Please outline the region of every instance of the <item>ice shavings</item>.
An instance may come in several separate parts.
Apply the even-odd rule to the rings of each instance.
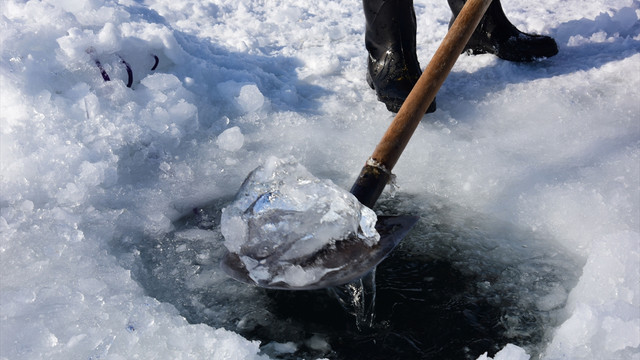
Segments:
[[[234,202],[223,210],[221,228],[226,248],[231,252],[238,255],[253,281],[270,283],[281,282],[294,286],[304,286],[320,279],[327,273],[336,269],[320,267],[313,259],[321,252],[332,249],[336,242],[348,238],[360,240],[368,246],[374,246],[380,238],[375,228],[377,217],[373,211],[359,203],[355,197],[329,180],[321,180],[315,177],[293,159],[281,159],[271,156],[266,162],[251,173],[240,188]]]

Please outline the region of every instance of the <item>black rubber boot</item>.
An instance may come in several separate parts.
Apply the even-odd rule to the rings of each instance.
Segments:
[[[371,88],[375,90],[379,101],[384,103],[389,111],[397,112],[422,73],[416,54],[416,19],[412,0],[363,0],[363,6],[366,22],[365,44],[369,54],[367,80]],[[436,108],[434,99],[427,112],[434,112]]]
[[[527,34],[520,31],[508,20],[502,8],[499,0],[493,0],[482,20],[465,48],[466,51],[472,54],[479,54],[490,53],[508,61],[527,62],[542,58],[554,56],[558,53],[557,44],[553,38],[546,36]],[[450,25],[451,25],[467,0],[447,0],[453,13]]]

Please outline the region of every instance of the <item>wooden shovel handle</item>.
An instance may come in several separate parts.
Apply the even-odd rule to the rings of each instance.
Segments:
[[[351,191],[363,204],[372,207],[389,179],[391,170],[395,165],[425,113],[472,35],[490,4],[492,0],[468,0],[456,18],[442,42],[395,117],[364,168]],[[385,182],[380,184],[380,180]]]
[[[432,101],[457,60],[492,0],[470,0],[466,3],[423,73],[408,96],[373,153],[372,158],[379,163],[383,165],[389,170],[393,168]]]

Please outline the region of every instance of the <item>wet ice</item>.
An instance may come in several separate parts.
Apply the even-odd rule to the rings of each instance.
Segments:
[[[184,1],[162,0],[133,1],[7,0],[1,5],[0,120],[0,242],[1,284],[0,359],[128,358],[259,358],[257,344],[225,330],[236,320],[283,329],[266,311],[253,288],[224,280],[217,270],[217,219],[206,237],[175,240],[179,253],[163,235],[172,230],[172,221],[208,200],[225,202],[264,154],[301,158],[312,173],[329,173],[345,182],[362,163],[391,117],[365,82],[364,20],[359,2],[282,1],[278,6],[258,1],[212,1],[189,6]],[[508,294],[532,301],[518,307],[534,306],[552,319],[545,325],[547,336],[526,352],[540,359],[629,359],[638,357],[640,226],[638,92],[640,88],[638,43],[640,36],[637,0],[547,1],[537,8],[521,0],[504,2],[505,11],[521,30],[555,36],[560,49],[559,56],[531,64],[512,64],[489,55],[462,56],[438,96],[438,112],[429,115],[418,128],[395,171],[403,194],[430,194],[541,234],[580,256],[582,261],[569,267],[582,274],[577,286],[556,287],[545,278],[535,279],[542,265],[530,266],[503,286]],[[519,260],[510,252],[490,252],[480,241],[469,241],[461,255],[454,237],[431,244],[466,273],[481,274],[500,268],[491,264]],[[425,64],[443,37],[450,12],[446,2],[416,2],[416,15],[423,31],[417,31],[418,56]],[[144,269],[168,281],[162,291],[140,279]],[[93,47],[112,79],[105,83],[86,48]],[[134,82],[129,89],[120,57],[132,65]],[[510,247],[512,237],[496,236],[491,249]],[[290,330],[286,336],[268,341],[304,343]],[[477,349],[466,356],[472,359],[489,349]],[[151,71],[153,54],[159,57],[158,69]],[[418,228],[411,234],[436,238]],[[486,256],[478,269],[477,252]],[[338,353],[339,345],[323,338]],[[412,202],[430,208],[422,199]],[[489,232],[500,236],[500,227]]]
[[[341,268],[326,268],[316,260],[317,254],[335,249],[336,242],[346,239],[356,239],[369,246],[375,245],[380,238],[375,228],[377,217],[373,211],[359,203],[355,197],[329,180],[322,180],[315,177],[293,159],[281,159],[272,157],[251,173],[240,188],[234,202],[223,210],[220,229],[225,238],[225,246],[230,252],[237,254],[251,277],[257,283],[272,283],[279,282],[298,287],[316,282],[326,274]]]

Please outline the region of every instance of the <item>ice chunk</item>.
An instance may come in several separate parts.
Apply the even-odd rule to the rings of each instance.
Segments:
[[[265,100],[263,95],[255,83],[247,83],[237,82],[232,80],[217,84],[217,87],[221,94],[229,98],[240,112],[244,114],[252,113],[263,107]]]
[[[330,351],[331,347],[329,343],[321,336],[315,333],[312,337],[305,341],[305,345],[312,349],[319,350],[325,352],[325,353]]]
[[[515,345],[511,344],[507,344],[504,348],[497,353],[493,358],[488,357],[487,352],[476,359],[478,360],[529,360],[530,356],[526,352],[525,350]]]
[[[264,97],[258,88],[255,84],[250,84],[242,86],[240,90],[239,94],[236,99],[238,105],[245,113],[249,113],[254,112],[258,110],[263,106],[264,102]]]
[[[161,92],[165,92],[169,90],[174,90],[179,89],[182,85],[180,79],[174,75],[170,74],[153,74],[148,76],[141,80],[141,83],[147,88]],[[157,100],[164,100],[164,98],[161,98]]]
[[[304,286],[318,281],[327,273],[337,269],[325,268],[313,261],[320,252],[334,250],[336,242],[346,239],[359,241],[368,246],[376,245],[380,237],[375,228],[377,217],[373,211],[359,203],[355,197],[329,180],[321,180],[315,177],[293,159],[280,159],[272,157],[251,173],[241,187],[234,202],[224,209],[222,214],[221,229],[227,250],[238,255],[253,281],[270,283],[281,282],[294,286]]]
[[[220,134],[217,139],[217,144],[221,149],[232,152],[239,150],[243,146],[244,142],[244,137],[239,127],[235,126],[234,127],[227,129]]]
[[[287,354],[291,354],[295,353],[298,349],[297,345],[293,342],[279,343],[274,341],[264,345],[261,349],[264,353],[269,354],[275,357],[279,355]]]

